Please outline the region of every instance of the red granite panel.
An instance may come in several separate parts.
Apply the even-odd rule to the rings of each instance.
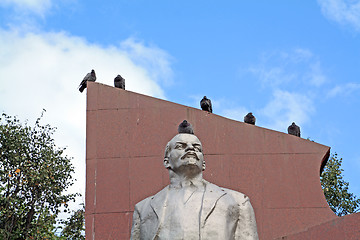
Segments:
[[[86,165],[86,190],[85,195],[86,205],[86,214],[90,214],[95,212],[95,204],[96,184],[96,173],[97,161],[96,159],[94,160],[87,160]]]
[[[88,220],[95,212],[94,225],[95,239],[129,239],[131,212],[137,202],[157,192],[169,183],[168,174],[162,165],[165,145],[177,132],[177,125],[186,118],[193,126],[196,134],[203,144],[207,168],[204,173],[204,178],[218,185],[245,193],[250,197],[255,210],[260,239],[271,239],[302,231],[317,224],[336,218],[326,204],[319,182],[319,170],[321,162],[329,148],[319,144],[286,134],[228,119],[196,109],[96,83],[88,83],[87,132],[87,164],[86,215]],[[92,231],[86,229],[87,238],[92,240]],[[96,201],[96,208],[91,203]]]
[[[302,176],[297,175],[297,172],[294,164],[290,159],[288,154],[274,154],[270,155],[267,155],[262,163],[263,175],[264,183],[263,188],[264,208],[292,208],[300,206],[299,198],[301,193],[297,189],[299,183],[298,179]]]
[[[158,157],[135,157],[130,159],[129,166],[130,193],[130,208],[133,212],[136,203],[148,197],[153,195],[159,191],[165,186],[162,181],[163,174],[166,174],[168,178],[167,171],[162,163],[164,161]]]
[[[227,188],[227,187],[231,185],[230,180],[229,169],[231,162],[230,164],[229,158],[224,155],[209,155],[205,153],[204,159],[205,159],[206,168],[204,172],[203,173],[204,178],[208,181],[214,183],[219,186]]]
[[[259,135],[256,144],[258,146],[257,151],[266,154],[273,154],[277,153],[278,154],[282,154],[287,152],[286,149],[287,145],[285,140],[284,139],[287,135],[270,130],[264,129],[263,131],[259,131],[257,134]]]
[[[85,214],[85,233],[86,239],[92,239],[92,236],[94,232],[95,228],[94,223],[95,225],[95,219],[94,214],[88,214],[86,211]]]
[[[135,111],[133,110],[129,112],[129,119],[134,122],[133,127],[131,133],[131,144],[127,150],[131,153],[132,156],[159,156],[163,155],[164,146],[160,146],[159,139],[161,139],[161,131],[159,131],[160,113],[159,108],[150,108],[146,109],[142,108]],[[161,143],[164,144],[164,141]]]
[[[313,159],[321,159],[321,154],[295,154],[289,156],[289,160],[294,163],[292,164],[295,166],[296,176],[298,176],[298,183],[297,190],[301,193],[299,196],[299,203],[301,207],[328,207],[326,200],[321,187],[319,174],[320,168],[319,162]],[[328,212],[332,215],[331,211]]]
[[[195,134],[200,138],[203,145],[203,149],[204,153],[210,155],[214,154],[219,155],[229,154],[229,147],[225,144],[224,137],[226,136],[227,132],[223,127],[222,123],[217,120],[219,120],[219,116],[203,111],[200,111],[196,120],[195,125],[197,130]]]
[[[98,83],[88,82],[87,84],[87,88],[86,92],[87,96],[87,108],[86,106],[87,111],[97,110],[98,108],[98,97],[99,85]]]
[[[98,159],[97,169],[96,174],[96,204],[95,208],[97,213],[112,212],[118,212],[129,211],[130,207],[129,202],[129,190],[130,186],[129,177],[129,160],[126,158],[113,158],[111,159]]]
[[[132,135],[130,126],[133,126],[135,121],[129,118],[129,110],[125,109],[119,110],[99,110],[98,113],[96,129],[97,135],[97,139],[96,143],[97,147],[97,158],[129,157],[131,153],[127,150],[132,146]]]
[[[292,235],[284,236],[280,239],[296,240],[301,239],[320,239],[339,240],[337,239],[346,240],[356,240],[360,239],[360,213],[355,213],[357,214],[352,214],[341,217],[338,217],[332,220],[309,228],[304,231]]]
[[[261,142],[261,146],[256,150],[265,153],[302,153],[300,154],[307,153],[320,153],[325,154],[329,147],[301,138],[291,135],[284,133],[271,130],[270,129],[260,128],[257,133],[258,137],[255,142],[257,146]],[[319,161],[321,165],[321,159],[314,159],[315,161]]]
[[[117,213],[99,214],[95,215],[95,239],[118,240],[126,240],[130,239],[130,234],[132,214],[131,212],[126,212],[124,213]],[[92,237],[88,239],[93,239]]]
[[[154,105],[153,102],[155,98],[149,97],[149,96],[133,92],[126,90],[126,91],[121,89],[98,83],[94,83],[99,85],[97,92],[99,96],[106,96],[97,98],[97,109],[104,109],[108,110],[113,109],[139,109],[144,108],[144,109],[156,107],[162,107],[162,105],[167,105],[168,102],[163,100],[159,101],[161,99],[155,99],[158,101],[157,105]]]
[[[321,153],[325,152],[330,148],[328,147],[312,141],[287,134],[283,134],[284,140],[286,142],[287,146],[287,150],[288,152],[297,153]],[[320,165],[322,159],[316,159],[316,161],[320,161]],[[275,130],[274,133],[276,134]]]
[[[310,231],[310,239],[319,239],[336,240],[340,240],[338,239],[344,240],[345,238],[345,233],[343,228],[338,226],[337,225],[337,221],[336,221],[332,223],[334,224],[328,225],[330,224],[325,224],[320,228],[315,228],[314,230]]]
[[[229,168],[229,172],[231,181],[231,185],[228,187],[232,187],[237,190],[241,192],[245,192],[253,198],[258,198],[262,195],[263,177],[263,168],[261,167],[265,157],[262,155],[254,155],[233,155],[229,156],[230,165]]]
[[[255,145],[252,140],[257,136],[256,131],[262,128],[255,126],[241,123],[233,120],[227,119],[217,115],[205,113],[198,113],[201,118],[197,119],[196,125],[197,129],[196,133],[201,140],[204,146],[205,153],[210,154],[216,154],[220,155],[227,154],[243,154],[254,153],[261,149],[259,140]]]
[[[94,130],[97,129],[97,120],[98,122],[97,115],[97,111],[87,111],[86,122],[86,134],[87,132],[86,141],[86,158],[89,159],[96,159],[97,155],[96,156],[97,147],[96,142],[97,144],[97,131]]]
[[[128,94],[123,90],[119,88],[114,88],[109,86],[103,85],[99,88],[98,92],[99,96],[107,96],[105,97],[99,97],[98,100],[98,109],[102,110],[107,109],[105,110],[116,109],[128,109],[129,107],[130,99]]]
[[[160,109],[160,118],[159,127],[161,130],[160,135],[162,135],[161,138],[165,141],[165,145],[163,147],[164,150],[165,148],[166,143],[172,139],[177,133],[177,129],[179,124],[184,120],[188,120],[193,125],[194,131],[196,134],[198,132],[197,129],[196,125],[194,121],[193,114],[190,112],[194,111],[191,108],[187,109],[183,108],[181,105],[175,104],[172,106],[165,106],[161,108]]]
[[[322,208],[281,208],[277,209],[264,209],[263,216],[263,228],[262,233],[265,239],[274,239],[282,237],[291,234],[303,231],[309,227],[328,221],[328,219],[326,216],[328,209]],[[323,238],[310,238],[313,239],[325,239]]]
[[[127,92],[132,94],[131,99],[129,106],[129,107],[134,109],[147,108],[171,108],[175,109],[181,107],[179,108],[183,108],[183,106],[178,104],[172,103],[164,100],[159,99],[145,95],[131,92]],[[170,107],[169,102],[171,105]],[[153,103],[157,102],[156,103],[156,104]]]
[[[260,202],[262,194],[262,170],[260,166],[262,159],[262,155],[205,155],[206,165],[206,169],[204,173],[204,178],[209,181],[226,188],[230,188],[234,190],[246,193],[250,197],[254,198]]]
[[[360,239],[360,213],[356,213],[356,214],[347,215],[343,217],[342,216],[343,222],[341,228],[343,228],[345,235],[345,239],[350,240]]]

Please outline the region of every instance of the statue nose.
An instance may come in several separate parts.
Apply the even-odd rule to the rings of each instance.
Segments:
[[[187,150],[185,151],[194,150],[194,146],[190,144],[188,145],[187,146],[185,150]]]

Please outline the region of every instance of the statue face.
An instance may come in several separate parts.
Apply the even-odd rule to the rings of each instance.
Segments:
[[[174,172],[179,173],[183,171],[187,171],[190,169],[196,172],[201,172],[203,169],[203,163],[204,159],[202,151],[202,146],[200,141],[195,135],[191,134],[177,134],[169,143],[169,147],[170,147],[169,151],[168,160],[168,167],[165,163],[166,168],[171,168]]]

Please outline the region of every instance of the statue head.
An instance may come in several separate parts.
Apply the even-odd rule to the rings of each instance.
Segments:
[[[184,175],[190,177],[195,174],[199,174],[205,170],[205,163],[203,154],[202,149],[202,145],[199,139],[195,135],[186,133],[181,133],[176,135],[173,139],[169,141],[165,149],[164,166],[171,171],[179,175]]]

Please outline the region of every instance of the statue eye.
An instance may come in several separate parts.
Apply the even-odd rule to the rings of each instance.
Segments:
[[[202,150],[200,146],[198,145],[194,145],[195,152],[196,151],[201,152]]]
[[[179,144],[181,143],[177,144],[176,143],[175,149],[184,149],[185,148],[184,144]]]

